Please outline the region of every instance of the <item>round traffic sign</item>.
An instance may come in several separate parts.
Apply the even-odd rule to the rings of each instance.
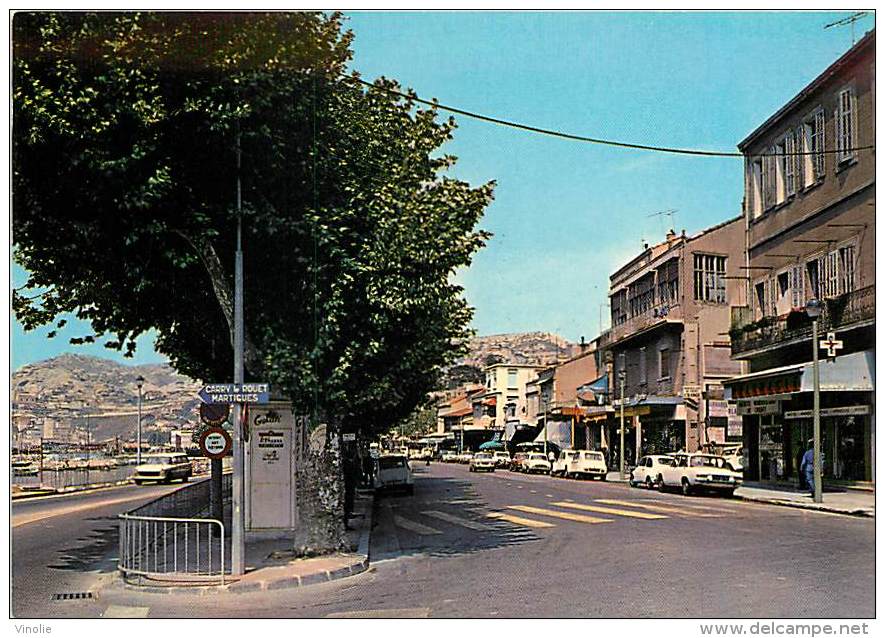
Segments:
[[[213,404],[201,403],[199,409],[201,420],[208,425],[215,426],[221,425],[228,419],[230,407],[228,404]]]
[[[204,431],[201,435],[199,441],[199,447],[205,456],[214,459],[219,459],[223,457],[230,451],[232,444],[232,439],[228,432],[219,427],[212,427]]]

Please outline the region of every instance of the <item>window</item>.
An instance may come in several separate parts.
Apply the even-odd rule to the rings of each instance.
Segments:
[[[775,201],[779,204],[786,200],[786,175],[787,157],[785,154],[785,139],[780,141],[775,147],[776,162],[775,177]]]
[[[642,346],[639,350],[639,384],[647,384],[646,354],[646,348]]]
[[[678,259],[671,259],[657,269],[658,287],[658,297],[661,304],[678,304],[679,268]]]
[[[854,291],[855,259],[854,255],[855,251],[854,245],[848,245],[838,249],[839,288],[839,293],[844,294]]]
[[[776,183],[777,179],[776,162],[776,147],[771,146],[763,158],[763,198],[764,208],[767,209],[775,205],[776,201]]]
[[[518,369],[508,369],[508,388],[518,388]]]
[[[824,134],[824,110],[819,107],[804,120],[803,127],[803,152],[810,153],[802,157],[802,161],[804,176],[804,186],[808,187],[823,179],[825,173]]]
[[[726,271],[726,256],[694,254],[694,300],[718,303],[726,303],[725,277]]]
[[[623,324],[627,319],[627,304],[626,293],[625,289],[611,295],[611,311],[612,325],[615,326]]]
[[[766,316],[766,282],[762,281],[755,285],[757,308],[759,311],[760,318]]]
[[[805,305],[804,274],[801,266],[795,265],[790,270],[790,278],[791,300],[792,308],[800,308]]]
[[[670,350],[665,348],[659,351],[659,379],[670,379]]]
[[[797,159],[798,145],[796,142],[796,137],[793,131],[788,131],[785,137],[785,147],[784,168],[786,195],[791,196],[796,193],[798,184],[797,166],[796,159]]]
[[[629,300],[630,316],[633,317],[647,313],[654,305],[654,272],[652,272],[629,286]]]
[[[790,272],[784,272],[777,275],[776,291],[777,295],[775,302],[775,314],[779,316],[788,313],[792,299],[790,285]]]
[[[847,161],[855,156],[854,148],[856,139],[855,128],[855,99],[853,87],[849,87],[839,91],[837,114],[837,149],[839,162]]]
[[[763,190],[762,177],[763,173],[762,166],[762,158],[751,161],[748,169],[747,182],[748,187],[747,192],[750,213],[754,218],[760,216],[763,210],[763,205],[762,196]]]

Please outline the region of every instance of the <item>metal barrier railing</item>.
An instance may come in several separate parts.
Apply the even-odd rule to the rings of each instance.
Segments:
[[[226,565],[226,541],[224,525],[220,520],[202,517],[209,512],[210,480],[204,480],[172,492],[119,516],[119,556],[118,567],[124,578],[135,576],[163,580],[202,582],[218,580],[224,585]],[[232,492],[232,474],[222,474],[222,498],[228,500]]]

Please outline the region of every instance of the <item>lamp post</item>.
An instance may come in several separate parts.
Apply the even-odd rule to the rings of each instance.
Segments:
[[[625,441],[625,416],[624,412],[625,392],[626,370],[622,369],[618,373],[620,385],[620,447],[619,445],[620,459],[619,469],[621,480],[625,479],[625,453],[624,449]]]
[[[139,375],[136,380],[138,391],[138,405],[137,428],[137,444],[136,461],[137,465],[141,465],[141,450],[142,428],[142,389],[145,380],[143,376]]]
[[[818,347],[818,318],[821,313],[821,305],[818,299],[810,299],[806,305],[806,313],[812,320],[813,377],[813,439],[814,443],[813,454],[813,472],[814,502],[822,503],[822,478],[820,412],[820,393]]]

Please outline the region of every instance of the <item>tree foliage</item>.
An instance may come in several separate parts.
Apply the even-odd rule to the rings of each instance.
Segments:
[[[180,372],[205,380],[226,380],[232,367],[233,252],[236,244],[237,152],[240,148],[247,335],[247,379],[268,380],[300,409],[333,418],[346,429],[384,429],[409,414],[435,384],[441,368],[463,352],[471,310],[450,278],[456,269],[467,264],[489,236],[475,227],[492,196],[492,183],[475,188],[444,173],[456,160],[439,152],[455,125],[387,90],[399,85],[383,78],[367,89],[347,76],[352,34],[342,29],[342,16],[317,13],[16,13],[13,25],[13,240],[16,259],[31,275],[24,290],[14,292],[14,311],[27,329],[46,324],[68,311],[90,321],[96,334],[80,337],[132,353],[137,335],[155,327],[158,348]]]

